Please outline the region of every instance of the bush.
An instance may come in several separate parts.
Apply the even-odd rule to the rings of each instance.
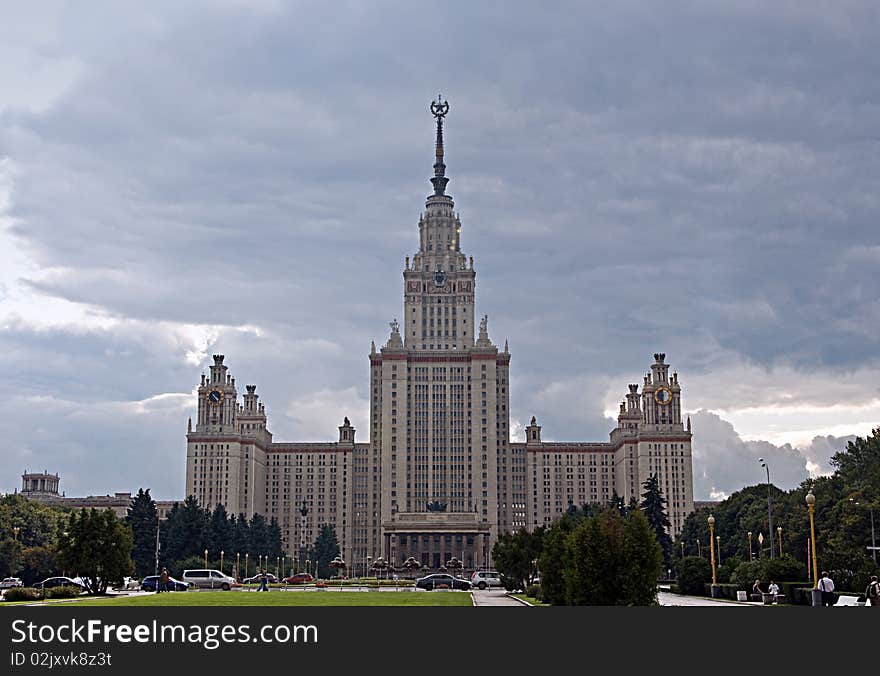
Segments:
[[[738,566],[743,562],[741,558],[734,556],[725,560],[723,564],[717,568],[717,579],[719,583],[730,583],[732,575]]]
[[[68,598],[76,598],[82,593],[82,589],[74,585],[67,585],[44,590],[44,597],[47,598],[63,599]]]
[[[739,589],[751,592],[752,586],[756,579],[761,580],[763,584],[767,582],[763,575],[763,567],[761,561],[755,560],[751,562],[744,562],[737,566],[730,578],[730,582],[738,587]]]
[[[41,590],[29,587],[16,587],[6,590],[4,596],[4,601],[25,601],[38,600],[42,599],[42,595]]]
[[[806,578],[806,567],[799,562],[791,554],[785,554],[772,559],[765,559],[761,561],[762,575],[760,578],[763,582],[773,580],[777,582],[802,580]]]
[[[678,587],[681,594],[690,594],[701,595],[705,593],[704,584],[711,581],[711,567],[709,562],[703,557],[686,557],[678,562]]]
[[[540,595],[541,589],[540,585],[534,584],[529,585],[525,591],[526,596],[540,600]]]

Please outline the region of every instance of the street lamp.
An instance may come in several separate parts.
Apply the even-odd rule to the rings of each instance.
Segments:
[[[236,580],[240,581],[241,580],[240,575],[240,554],[238,551],[236,554]]]
[[[769,532],[771,536],[770,539],[770,559],[774,558],[775,554],[774,541],[772,537],[773,529],[771,495],[771,489],[769,467],[767,463],[763,458],[759,458],[762,467],[766,469],[767,479],[768,511],[768,522]]]
[[[205,567],[206,569],[208,566],[208,550],[207,547],[204,551],[204,555]]]
[[[222,574],[223,570],[224,554],[224,550],[220,550],[220,571]]]
[[[683,539],[682,540],[680,544],[681,546],[681,558],[683,559],[685,556],[685,543]]]
[[[759,532],[758,536],[759,548],[759,558],[763,558],[763,545],[764,537],[762,532]]]
[[[695,541],[697,542],[698,552],[698,557],[702,558],[701,547],[701,543],[699,538]]]
[[[752,562],[753,560],[752,539],[752,535],[753,535],[752,531],[748,531],[747,536],[748,534],[749,552],[749,561]]]
[[[710,531],[710,538],[709,542],[710,546],[710,555],[712,571],[712,582],[713,588],[717,583],[714,542],[714,527],[715,521],[714,516],[710,515],[708,518],[708,523]]]
[[[809,514],[810,522],[813,574],[814,587],[812,593],[812,606],[821,606],[821,594],[818,589],[818,574],[816,548],[814,517],[815,497],[811,491],[805,496],[805,501],[807,505]]]
[[[20,527],[16,526],[12,528],[12,529],[14,536],[14,540],[17,542],[18,535],[20,531]]]
[[[247,578],[248,576],[248,571],[249,565],[248,567],[249,556],[249,552],[246,552],[245,559],[245,573],[244,577]]]
[[[717,562],[720,567],[721,563],[721,559],[720,540],[720,536],[716,536],[716,541],[717,549],[716,547],[717,555]]]
[[[780,557],[781,557],[783,553],[782,536],[782,528],[780,525],[777,529],[778,540],[779,548],[779,553]]]

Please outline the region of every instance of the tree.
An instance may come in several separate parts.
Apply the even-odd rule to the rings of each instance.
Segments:
[[[267,522],[264,516],[258,513],[253,515],[249,527],[248,550],[252,556],[269,556],[273,549]]]
[[[206,545],[209,550],[210,555],[219,558],[219,552],[224,551],[226,555],[233,551],[233,526],[229,519],[226,509],[222,504],[217,503],[208,521],[208,530],[206,538],[207,542]]]
[[[4,538],[0,543],[0,577],[12,576],[19,572],[21,563],[21,545],[13,538]]]
[[[104,594],[109,583],[121,583],[124,577],[132,572],[132,563],[131,556],[133,545],[131,530],[109,509],[99,512],[94,509],[76,511],[71,515],[67,531],[63,534],[59,544],[59,561],[63,567],[82,578],[89,594]]]
[[[22,547],[55,546],[59,535],[67,524],[67,512],[63,509],[46,505],[15,494],[0,497],[0,532],[5,536],[14,532],[14,528],[18,529],[17,540]]]
[[[135,568],[135,574],[139,577],[154,574],[156,563],[155,559],[156,537],[159,522],[155,501],[151,498],[149,489],[145,490],[141,488],[132,500],[127,513],[126,521],[132,531],[133,541],[132,556]]]
[[[283,555],[281,529],[276,518],[272,517],[270,520],[268,528],[268,537],[270,544],[270,556],[277,558]]]
[[[239,514],[238,517],[232,516],[230,520],[232,535],[232,540],[230,550],[240,554],[243,556],[245,552],[249,552],[249,530],[247,518],[244,514]]]
[[[666,500],[662,495],[658,478],[656,474],[652,474],[642,485],[644,489],[642,496],[642,501],[639,506],[644,513],[650,526],[653,530],[657,541],[661,548],[664,566],[671,568],[672,554],[672,541],[669,531],[671,527],[666,508]]]
[[[564,605],[566,601],[566,590],[565,573],[567,566],[568,537],[577,526],[582,517],[565,514],[544,532],[542,552],[539,558],[539,568],[541,575],[541,600],[552,605]]]
[[[626,605],[645,606],[657,604],[657,581],[664,573],[664,562],[662,549],[656,537],[656,531],[649,522],[645,513],[636,509],[631,511],[625,521],[624,534],[624,559],[626,566],[623,585],[624,593],[622,600]]]
[[[711,581],[711,567],[709,562],[705,558],[693,556],[688,556],[679,560],[677,568],[678,586],[681,593],[693,595],[705,595],[705,584]]]
[[[529,532],[524,527],[514,533],[502,533],[493,547],[492,556],[496,569],[507,578],[515,581],[518,588],[525,589],[531,585],[537,574],[537,561],[542,552],[543,544],[543,528],[539,527],[533,532]]]
[[[330,563],[340,552],[338,541],[335,531],[330,525],[323,525],[320,530],[314,544],[314,557],[317,564],[317,576],[320,578],[326,578],[330,577]]]
[[[164,559],[170,562],[177,561],[192,556],[203,555],[204,550],[207,546],[206,534],[207,530],[207,520],[205,511],[199,505],[197,499],[193,496],[188,496],[182,505],[176,503],[169,512],[167,518],[167,532]]]
[[[59,575],[60,571],[57,559],[57,553],[54,547],[43,546],[23,547],[21,555],[21,577],[25,586],[30,586],[47,578]]]

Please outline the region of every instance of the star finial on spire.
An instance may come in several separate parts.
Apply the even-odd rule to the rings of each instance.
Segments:
[[[437,126],[435,152],[434,176],[431,180],[435,190],[435,195],[444,195],[448,180],[445,176],[445,171],[443,137],[443,120],[449,110],[449,106],[448,101],[442,99],[442,96],[438,94],[437,100],[430,103],[430,110],[435,118]]]

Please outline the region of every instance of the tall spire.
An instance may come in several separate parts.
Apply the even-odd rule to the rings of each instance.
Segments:
[[[435,153],[434,176],[431,180],[435,190],[434,194],[438,196],[445,195],[445,189],[449,179],[445,175],[446,166],[444,162],[443,129],[443,119],[449,110],[449,104],[439,94],[437,100],[431,102],[430,109],[436,120],[437,127]]]

